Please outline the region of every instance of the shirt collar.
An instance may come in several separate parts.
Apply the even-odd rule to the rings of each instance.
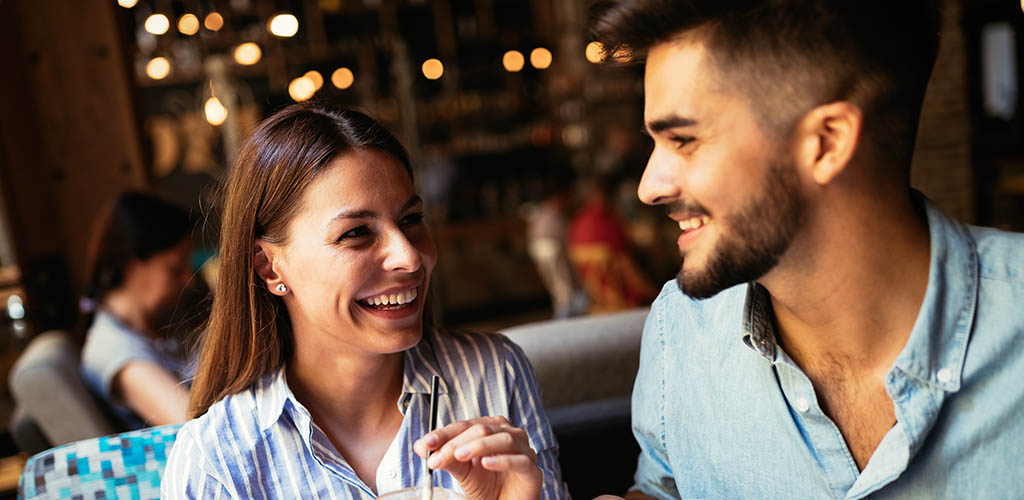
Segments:
[[[403,392],[399,402],[399,409],[405,413],[402,403],[409,394],[430,394],[431,375],[436,375],[440,378],[439,395],[447,395],[447,387],[437,363],[434,347],[439,340],[440,333],[432,330],[414,347],[403,352]],[[295,421],[310,419],[308,413],[294,395],[287,383],[284,366],[275,372],[267,375],[257,382],[255,389],[256,409],[260,429],[265,430],[278,421],[289,405],[296,410],[301,409],[302,418]]]
[[[930,232],[930,253],[929,276],[926,294],[906,345],[894,363],[894,367],[924,382],[948,391],[959,390],[964,359],[969,335],[974,321],[979,282],[979,259],[974,239],[963,224],[949,218],[929,200],[915,190],[913,194],[915,204],[924,208]],[[773,363],[778,360],[774,316],[768,291],[760,285],[752,282],[748,285],[743,317],[743,342]]]
[[[915,191],[915,201],[924,206],[929,226],[930,238],[930,263],[928,284],[924,300],[906,345],[894,364],[896,368],[927,383],[951,392],[959,390],[969,335],[973,327],[979,287],[979,259],[975,240],[964,225],[948,217],[928,199]]]

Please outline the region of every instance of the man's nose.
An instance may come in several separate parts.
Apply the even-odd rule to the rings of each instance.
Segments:
[[[675,163],[670,160],[668,153],[662,152],[661,148],[655,148],[649,159],[641,179],[638,189],[638,197],[644,203],[650,205],[657,205],[671,203],[681,196],[677,169]]]

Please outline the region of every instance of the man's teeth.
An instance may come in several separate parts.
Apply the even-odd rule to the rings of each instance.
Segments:
[[[707,216],[698,216],[700,217],[695,217],[685,220],[679,222],[679,226],[681,230],[686,231],[699,228],[707,224],[711,219]]]
[[[399,306],[407,304],[413,301],[418,295],[416,287],[412,289],[398,294],[386,294],[366,299],[366,302],[371,305],[376,307],[387,306]]]

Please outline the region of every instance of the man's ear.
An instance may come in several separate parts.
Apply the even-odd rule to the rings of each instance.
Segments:
[[[859,107],[849,102],[841,101],[819,106],[807,113],[798,125],[796,141],[796,160],[800,169],[808,173],[815,183],[822,185],[830,183],[848,166],[857,150],[863,129],[863,113]]]
[[[278,250],[274,245],[258,238],[256,238],[254,248],[253,263],[256,274],[263,279],[269,292],[276,295],[283,295],[285,294],[276,290],[277,286],[284,281],[274,268],[274,259],[277,254]]]

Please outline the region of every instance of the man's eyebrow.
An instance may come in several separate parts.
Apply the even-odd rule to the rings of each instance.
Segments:
[[[669,129],[684,127],[688,127],[696,125],[697,121],[693,119],[679,116],[672,116],[670,117],[653,120],[647,123],[646,130],[648,134],[657,134]]]
[[[360,209],[355,210],[343,211],[333,217],[330,222],[331,223],[344,219],[374,219],[378,218],[378,214],[370,210]],[[408,201],[404,203],[399,211],[400,213],[408,210],[414,206],[422,202],[421,198],[414,194]]]

